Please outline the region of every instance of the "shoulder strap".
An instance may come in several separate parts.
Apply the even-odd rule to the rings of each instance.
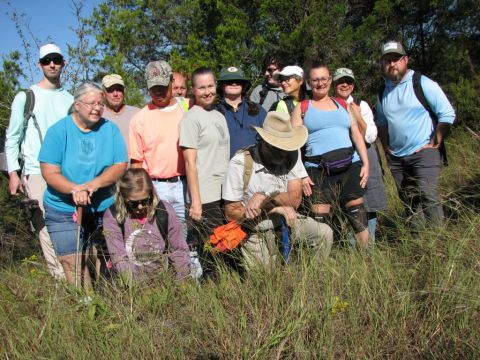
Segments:
[[[262,88],[259,93],[260,98],[259,105],[262,106],[268,94],[269,89],[264,85],[266,84],[262,84]]]
[[[427,100],[424,93],[421,83],[421,79],[422,75],[420,71],[415,71],[412,78],[413,86],[414,93],[418,100],[428,113],[431,119],[435,130],[438,124],[438,118],[432,109]],[[444,140],[439,147],[440,154],[443,161],[443,166],[448,166],[448,158]],[[436,142],[436,132],[434,135]]]
[[[337,97],[332,97],[331,99],[339,105],[343,107],[347,112],[348,110],[348,109],[346,101],[344,99]]]
[[[19,143],[20,144],[22,143],[25,137],[28,125],[28,122],[31,117],[35,118],[34,119],[34,123],[38,131],[39,131],[38,124],[36,121],[35,115],[34,115],[33,111],[35,104],[35,96],[32,90],[31,89],[27,89],[25,90],[24,90],[26,97],[23,114],[23,127]],[[43,142],[42,139],[41,132],[39,132],[41,142]]]
[[[385,87],[385,83],[383,81],[382,83],[378,89],[377,95],[378,99],[379,102],[381,103],[383,99]]]
[[[255,146],[256,145],[253,145],[240,150],[236,153],[243,153],[244,155],[244,161],[243,182],[243,191],[245,192],[248,186],[248,184],[250,180],[253,168],[253,159],[251,151],[252,151]]]
[[[157,226],[165,242],[165,250],[167,250],[169,246],[168,235],[168,213],[164,204],[163,201],[160,200],[157,206],[156,211],[155,213]]]
[[[433,111],[427,101],[421,84],[421,79],[422,75],[420,71],[415,71],[412,78],[413,86],[413,88],[415,95],[424,108],[427,110],[431,118],[434,125],[435,128],[438,122],[438,117]]]
[[[301,101],[301,119],[303,120],[308,109],[309,105],[309,100],[307,99],[305,99]]]
[[[292,97],[288,96],[284,98],[283,99],[287,107],[288,113],[291,115],[295,107],[294,103],[294,99]]]

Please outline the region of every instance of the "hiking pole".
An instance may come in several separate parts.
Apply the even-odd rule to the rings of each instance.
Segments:
[[[80,241],[81,231],[83,212],[83,207],[81,206],[77,206],[76,210],[77,214],[77,230],[76,245],[75,266],[75,286],[78,287],[78,275],[77,277],[79,266],[79,251]]]

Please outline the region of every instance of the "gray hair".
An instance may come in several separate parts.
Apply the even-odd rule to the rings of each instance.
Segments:
[[[102,94],[103,97],[103,91],[101,87],[96,84],[92,82],[86,81],[80,85],[76,88],[75,88],[73,96],[74,96],[74,102],[79,101],[88,93],[91,92],[98,92]],[[74,104],[72,104],[68,111],[68,114],[71,114],[75,112]]]

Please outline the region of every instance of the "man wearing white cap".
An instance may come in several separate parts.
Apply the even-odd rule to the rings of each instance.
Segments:
[[[102,86],[104,93],[106,105],[102,116],[116,124],[119,128],[127,145],[129,141],[129,125],[132,118],[140,109],[136,107],[124,104],[125,88],[125,84],[123,78],[117,74],[108,74],[103,77],[102,82]]]
[[[28,95],[34,105],[31,116],[24,120],[24,111],[27,104],[27,94],[24,90],[16,95],[12,104],[10,120],[6,135],[5,149],[8,167],[9,179],[9,189],[11,194],[15,195],[20,191],[25,192],[30,199],[38,201],[41,210],[43,211],[43,196],[46,186],[41,174],[38,156],[44,137],[49,127],[67,115],[69,109],[73,102],[73,97],[61,85],[61,74],[66,62],[59,47],[53,44],[46,44],[40,48],[38,67],[43,71],[43,77],[39,83],[31,86],[32,96]],[[63,269],[56,256],[47,230],[44,225],[39,231],[40,244],[50,273],[57,278],[64,279]],[[23,169],[19,164],[19,154],[23,159]]]
[[[306,142],[308,135],[306,126],[291,127],[289,114],[282,112],[269,112],[262,127],[254,127],[260,138],[259,143],[249,148],[248,153],[240,152],[231,159],[227,173],[223,191],[223,198],[225,202],[225,215],[230,220],[236,220],[242,223],[244,228],[252,229],[248,240],[241,245],[241,251],[248,271],[259,265],[268,266],[274,264],[278,246],[271,235],[271,230],[280,229],[283,220],[290,230],[292,241],[306,241],[312,248],[318,261],[328,257],[333,239],[332,229],[326,224],[317,222],[311,218],[300,215],[296,211],[302,200],[302,180],[307,174],[298,151]]]

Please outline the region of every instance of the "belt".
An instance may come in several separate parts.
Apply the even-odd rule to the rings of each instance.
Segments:
[[[152,178],[153,181],[164,182],[176,182],[181,181],[186,179],[186,176],[184,175],[182,176],[175,176],[167,178]]]

